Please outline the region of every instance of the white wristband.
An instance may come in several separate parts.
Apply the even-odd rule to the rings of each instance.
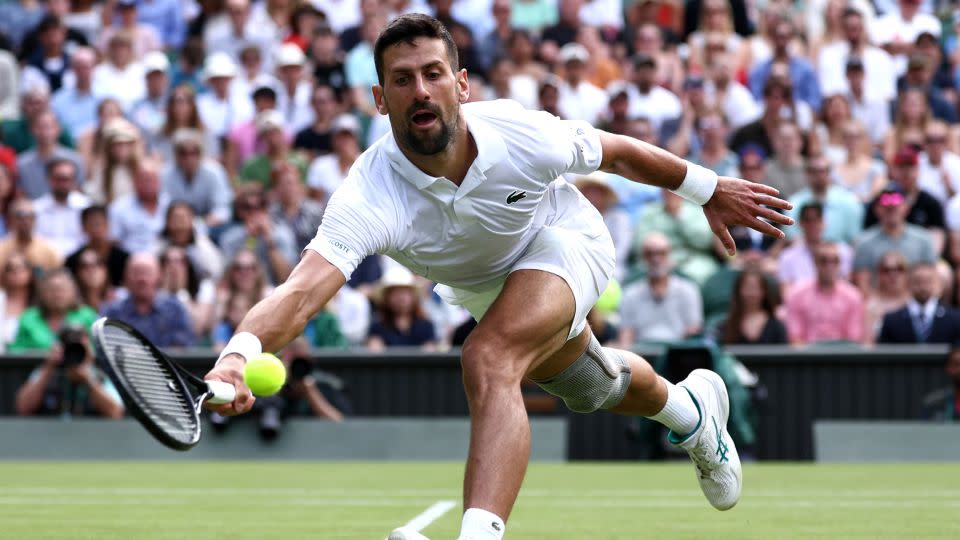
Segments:
[[[707,203],[712,196],[716,188],[718,181],[718,176],[714,171],[688,161],[687,164],[686,176],[680,186],[672,192],[682,197],[701,206]]]
[[[262,353],[262,345],[259,339],[254,334],[247,332],[241,332],[233,336],[224,348],[217,361],[218,364],[225,356],[235,353],[241,355],[246,362]]]

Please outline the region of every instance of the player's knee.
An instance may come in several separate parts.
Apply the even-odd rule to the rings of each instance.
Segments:
[[[511,365],[509,359],[510,355],[505,353],[503,348],[493,336],[485,336],[474,331],[465,342],[461,354],[461,361],[465,390],[469,396],[485,395],[494,390],[510,387],[518,388],[523,372],[515,365]]]
[[[534,381],[544,390],[562,399],[572,412],[587,413],[602,409],[611,409],[622,401],[630,384],[631,376],[631,369],[627,359],[614,349],[601,347],[596,338],[592,337],[586,351],[566,369],[550,379]]]

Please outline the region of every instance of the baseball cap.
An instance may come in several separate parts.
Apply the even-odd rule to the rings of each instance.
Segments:
[[[255,125],[257,133],[261,133],[270,129],[283,129],[285,125],[285,122],[282,114],[278,111],[273,109],[269,109],[258,114],[255,120]]]
[[[337,116],[332,123],[332,127],[331,132],[335,134],[344,131],[351,133],[355,137],[359,138],[360,132],[360,126],[359,122],[355,116],[351,114],[342,114]]]
[[[909,147],[903,147],[894,155],[893,164],[896,166],[917,166],[919,163],[919,157],[917,151]]]
[[[154,51],[146,54],[143,59],[142,63],[146,73],[149,74],[153,72],[160,72],[167,73],[170,67],[169,61],[164,53],[158,51]]]
[[[204,65],[204,75],[205,79],[220,77],[234,77],[236,74],[236,67],[233,61],[227,53],[221,52],[217,52],[208,56]]]
[[[568,43],[561,48],[558,56],[561,62],[566,63],[572,61],[579,61],[585,63],[589,60],[590,56],[586,48],[577,43]]]
[[[305,63],[306,58],[301,48],[294,44],[288,43],[281,46],[277,54],[277,67],[290,66],[301,66]]]

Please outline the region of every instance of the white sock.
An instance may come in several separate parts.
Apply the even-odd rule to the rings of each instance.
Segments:
[[[677,386],[663,379],[668,391],[667,401],[662,410],[649,418],[666,426],[678,436],[684,436],[695,430],[700,420],[700,413],[692,398],[686,389]]]
[[[488,511],[477,508],[471,508],[466,510],[463,516],[461,531],[458,540],[502,540],[505,529],[505,523],[500,517]]]

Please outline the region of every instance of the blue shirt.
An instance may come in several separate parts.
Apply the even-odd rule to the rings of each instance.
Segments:
[[[183,16],[179,0],[142,0],[137,3],[137,18],[139,22],[150,25],[156,29],[160,36],[165,48],[174,48],[179,49],[185,40],[186,23]]]
[[[789,61],[789,73],[794,88],[793,97],[798,100],[805,102],[815,111],[819,111],[822,99],[819,83],[817,76],[811,64],[807,60],[797,57],[791,57]],[[755,99],[762,102],[764,86],[769,78],[773,63],[772,59],[759,64],[749,75],[749,87]]]
[[[129,324],[139,331],[155,345],[159,347],[185,347],[192,346],[195,341],[195,337],[190,317],[184,306],[175,297],[162,293],[157,295],[150,311],[146,314],[141,314],[135,309],[132,297],[128,297],[111,303],[104,307],[102,315],[110,318],[114,318]]]
[[[823,206],[823,213],[824,225],[823,238],[829,241],[846,243],[852,245],[856,242],[863,229],[864,217],[864,206],[857,197],[842,187],[831,185],[827,190],[825,200],[820,201]],[[794,208],[786,213],[798,223],[800,209],[806,204],[815,200],[811,190],[807,188],[797,193],[788,200]],[[799,223],[785,228],[787,238],[796,238],[799,233]]]
[[[435,331],[431,321],[424,319],[414,319],[410,327],[405,333],[393,327],[375,320],[371,325],[368,335],[371,337],[376,336],[383,340],[384,344],[389,347],[396,346],[421,346],[435,341]]]
[[[51,101],[51,107],[60,122],[69,129],[70,133],[82,133],[97,123],[97,115],[96,111],[99,100],[90,92],[83,94],[79,93],[77,89],[64,87],[54,94]]]

